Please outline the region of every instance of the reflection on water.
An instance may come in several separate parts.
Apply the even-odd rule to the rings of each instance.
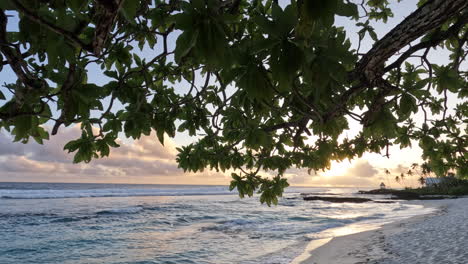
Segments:
[[[347,226],[336,228],[330,229],[324,233],[333,237],[344,236],[353,234],[366,231],[373,230],[378,228],[382,225],[380,223],[378,224],[352,224]]]
[[[346,226],[335,228],[330,229],[313,235],[316,237],[324,237],[326,238],[317,239],[313,240],[308,244],[303,253],[294,259],[290,264],[299,264],[306,260],[312,256],[312,251],[322,246],[331,241],[334,237],[338,237],[350,235],[366,231],[374,230],[382,226],[376,223],[372,224],[364,224],[361,223],[357,224],[351,224]]]
[[[306,247],[303,253],[297,257],[292,260],[290,264],[299,264],[311,257],[311,251],[316,249],[327,243],[333,239],[333,237],[327,237],[329,238],[318,239],[311,241]]]

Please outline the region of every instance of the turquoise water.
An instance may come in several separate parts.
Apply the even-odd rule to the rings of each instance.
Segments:
[[[398,203],[390,204],[335,204],[318,201],[302,201],[300,192],[352,196],[358,189],[302,188],[290,188],[278,206],[269,207],[258,202],[258,198],[240,199],[224,186],[129,185],[0,183],[0,263],[141,263],[288,263],[302,252],[310,241],[323,237],[328,229],[356,223],[379,223],[419,213],[420,207]]]

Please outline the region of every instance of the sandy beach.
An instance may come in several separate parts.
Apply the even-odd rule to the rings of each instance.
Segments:
[[[459,199],[425,201],[408,202],[414,204],[419,204],[429,207],[438,208],[435,212],[431,214],[410,218],[405,220],[385,225],[378,229],[334,238],[327,243],[311,251],[310,257],[300,263],[307,264],[362,264],[366,263],[373,264],[403,264],[407,263],[434,264],[463,264],[468,263],[468,251],[465,247],[468,243],[468,198],[459,198]]]

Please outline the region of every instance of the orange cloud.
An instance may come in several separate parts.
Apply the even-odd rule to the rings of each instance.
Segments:
[[[175,142],[170,138],[166,137],[164,146],[160,144],[155,135],[146,136],[132,142],[119,142],[122,147],[113,149],[109,158],[96,159],[88,164],[72,164],[73,154],[68,154],[62,147],[69,141],[80,137],[80,131],[77,126],[63,129],[49,141],[41,145],[31,142],[27,144],[13,143],[10,138],[0,132],[0,143],[2,147],[0,151],[0,181],[52,181],[75,182],[112,182],[131,183],[192,184],[228,184],[230,177],[218,172],[208,171],[201,173],[185,173],[179,169],[175,160],[177,154]]]

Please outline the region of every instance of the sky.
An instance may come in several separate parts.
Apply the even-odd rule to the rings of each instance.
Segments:
[[[41,145],[32,140],[26,144],[15,142],[4,132],[0,133],[0,181],[43,182],[76,182],[154,184],[203,184],[222,185],[230,183],[230,171],[220,172],[207,170],[197,173],[184,173],[182,169],[178,168],[175,158],[177,154],[177,142],[173,139],[166,137],[164,146],[160,144],[155,135],[144,136],[139,140],[128,142],[120,140],[121,147],[113,149],[109,158],[96,159],[89,163],[72,164],[73,154],[63,150],[63,146],[68,142],[80,136],[80,129],[78,125],[60,129],[58,134],[48,141]],[[363,158],[339,163],[334,163],[331,170],[327,171],[308,174],[306,170],[300,169],[289,169],[285,175],[291,185],[310,186],[376,186],[383,181],[390,185],[393,181],[384,177],[383,168],[379,165],[387,165],[387,159],[381,156],[373,154],[366,154]],[[408,169],[397,164],[394,169],[395,173],[404,172]]]
[[[78,125],[66,128],[61,128],[58,134],[42,145],[37,144],[32,139],[28,144],[14,143],[9,135],[4,131],[0,131],[0,181],[43,182],[83,182],[106,183],[191,184],[214,184],[221,185],[230,183],[230,171],[224,173],[206,170],[199,173],[184,173],[177,165],[175,159],[177,152],[175,147],[189,143],[192,139],[185,135],[180,135],[173,139],[165,138],[165,146],[161,145],[155,135],[145,136],[136,141],[120,139],[121,147],[112,150],[109,158],[97,159],[88,164],[72,164],[73,154],[68,154],[62,148],[67,142],[80,137],[80,130]],[[291,185],[314,186],[376,187],[383,181],[387,186],[398,187],[403,187],[392,179],[396,176],[407,171],[411,163],[420,162],[421,150],[417,146],[401,150],[397,147],[391,147],[390,152],[390,158],[377,154],[366,154],[361,158],[339,163],[333,161],[331,170],[308,173],[302,169],[290,169],[284,175]],[[377,35],[381,37],[397,24],[415,8],[417,0],[407,0],[394,6],[395,17],[390,19],[386,25],[376,27]],[[0,72],[0,79],[6,82],[15,78],[12,72],[7,69]],[[353,25],[347,24],[346,20],[338,18],[337,23],[343,26],[351,33],[355,32]],[[90,74],[90,81],[96,83],[106,82],[101,76]],[[369,50],[372,42],[367,40],[363,44],[361,51]],[[360,127],[356,124],[351,126],[349,133],[357,133]],[[386,176],[384,170],[389,168],[393,176]],[[406,185],[416,185],[416,181],[407,180]],[[355,35],[350,35],[351,41],[355,43]],[[445,60],[441,57],[436,59]]]

